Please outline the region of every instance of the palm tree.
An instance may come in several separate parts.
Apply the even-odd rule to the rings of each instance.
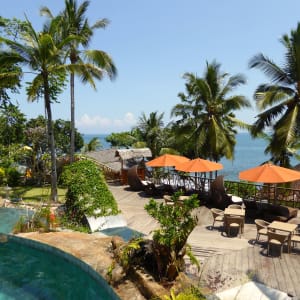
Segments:
[[[102,148],[102,145],[99,139],[100,138],[94,137],[88,142],[88,143],[84,145],[85,151],[87,152],[91,151],[95,151],[100,148]]]
[[[255,91],[254,96],[258,108],[261,112],[257,117],[257,121],[253,124],[252,135],[256,136],[267,128],[273,131],[270,149],[273,154],[283,153],[285,149],[292,147],[293,148],[300,134],[300,81],[300,23],[297,24],[297,29],[291,31],[290,36],[286,34],[281,37],[280,41],[286,49],[285,62],[281,68],[270,59],[261,53],[253,57],[249,63],[249,68],[256,68],[262,70],[271,80],[271,84],[260,84]],[[284,159],[280,164],[285,166]]]
[[[139,119],[137,127],[140,133],[142,141],[145,141],[147,145],[150,149],[152,153],[152,156],[155,157],[159,155],[160,149],[162,145],[162,138],[161,140],[162,130],[164,125],[163,121],[164,113],[162,113],[158,115],[158,112],[151,112],[148,118],[145,113],[142,113],[141,117]]]
[[[83,82],[88,82],[95,88],[94,78],[101,80],[106,73],[111,79],[115,77],[117,72],[114,63],[108,54],[103,51],[97,50],[88,50],[82,51],[79,47],[87,48],[93,34],[93,30],[99,28],[105,28],[109,23],[107,19],[98,20],[94,25],[90,26],[88,20],[85,16],[90,2],[85,0],[78,8],[76,0],[65,0],[65,7],[64,11],[60,13],[61,21],[61,33],[64,39],[65,38],[70,35],[76,36],[79,38],[68,45],[69,51],[69,57],[71,64],[81,64],[83,68],[79,74],[80,78]],[[71,111],[70,161],[74,161],[75,143],[75,106],[74,83],[75,73],[71,69],[70,76]],[[53,17],[50,11],[47,7],[43,7],[40,12],[53,19]]]
[[[186,147],[184,153],[188,151],[187,155],[196,157],[200,156],[213,160],[218,161],[224,156],[229,159],[233,158],[235,142],[236,126],[246,128],[248,125],[236,119],[234,111],[246,107],[250,107],[250,103],[244,96],[238,95],[232,95],[233,90],[240,85],[245,83],[245,78],[240,74],[231,76],[227,73],[220,72],[220,64],[214,61],[211,64],[207,63],[204,77],[200,79],[197,75],[190,73],[185,73],[184,78],[186,81],[186,94],[182,93],[178,95],[181,100],[172,110],[171,115],[177,119],[173,127],[175,127],[177,132],[177,139],[180,144]]]
[[[34,77],[27,90],[28,100],[31,101],[37,100],[42,94],[44,98],[44,103],[47,119],[47,126],[48,142],[51,155],[51,200],[57,201],[57,183],[56,160],[55,145],[52,122],[52,116],[51,103],[56,100],[57,96],[61,91],[65,77],[65,72],[67,68],[62,61],[64,47],[71,39],[59,40],[57,34],[57,23],[54,19],[49,26],[45,26],[43,32],[36,32],[29,21],[27,19],[28,28],[26,37],[22,43],[0,37],[0,41],[5,43],[9,47],[9,51],[0,53],[0,57],[5,57],[7,62],[14,62],[27,67],[32,71]]]

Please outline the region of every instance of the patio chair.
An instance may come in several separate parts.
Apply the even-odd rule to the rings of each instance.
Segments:
[[[242,209],[242,206],[238,204],[230,204],[229,206],[228,204],[228,208],[238,209]]]
[[[141,180],[137,172],[137,165],[134,165],[134,166],[128,169],[128,174],[127,172],[128,180],[128,184],[133,191],[144,191],[148,194],[150,195],[154,194],[155,190],[156,189],[154,184],[153,183],[149,181]]]
[[[295,248],[297,243],[300,243],[300,232],[297,232],[291,235],[291,243],[293,248]]]
[[[270,223],[261,219],[255,219],[254,221],[256,226],[257,232],[256,240],[255,242],[256,244],[259,240],[260,235],[262,235],[267,236],[268,234],[268,229],[267,227]]]
[[[276,247],[279,248],[280,252],[280,259],[283,249],[283,245],[288,242],[288,236],[287,234],[279,233],[273,231],[269,231],[267,232],[268,238],[268,243],[267,254],[269,257],[270,250],[270,246]]]
[[[215,222],[222,222],[223,224],[224,220],[224,212],[222,210],[215,208],[211,208],[211,211],[213,216],[213,220],[212,229],[214,229],[214,226]]]
[[[241,239],[241,234],[244,221],[244,218],[237,216],[225,216],[225,218],[224,222],[227,235],[227,236],[231,236],[232,230],[238,230],[238,234]]]

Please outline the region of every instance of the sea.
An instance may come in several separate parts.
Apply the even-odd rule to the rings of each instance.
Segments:
[[[232,161],[224,158],[220,161],[223,165],[223,170],[218,171],[218,175],[224,175],[224,180],[230,180],[239,181],[238,176],[239,172],[259,165],[269,160],[270,156],[266,155],[264,151],[267,145],[266,141],[262,139],[253,139],[250,134],[245,132],[241,132],[236,135],[236,140],[237,142],[235,148],[234,158]],[[105,139],[108,134],[84,134],[83,137],[86,144],[94,137],[98,137],[102,145],[102,149],[108,149],[112,146]],[[297,159],[292,159],[291,164],[294,166],[300,163]]]

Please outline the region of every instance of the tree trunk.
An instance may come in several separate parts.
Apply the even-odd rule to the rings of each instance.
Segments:
[[[56,159],[55,144],[53,128],[52,119],[51,105],[49,89],[48,76],[47,74],[44,74],[44,102],[47,115],[47,123],[48,141],[48,145],[50,150],[51,160],[51,200],[53,201],[57,201],[58,196],[57,191],[57,178],[56,163]]]
[[[70,94],[71,100],[71,127],[70,144],[70,162],[74,162],[75,144],[75,108],[74,89],[74,73],[71,73],[70,76],[70,90],[71,96]]]

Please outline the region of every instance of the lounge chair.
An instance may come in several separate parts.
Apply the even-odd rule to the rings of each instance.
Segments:
[[[128,169],[127,178],[128,176],[128,184],[133,191],[144,191],[149,195],[154,195],[158,194],[158,191],[154,184],[150,181],[141,180],[137,172],[137,165],[134,165],[134,166]]]

